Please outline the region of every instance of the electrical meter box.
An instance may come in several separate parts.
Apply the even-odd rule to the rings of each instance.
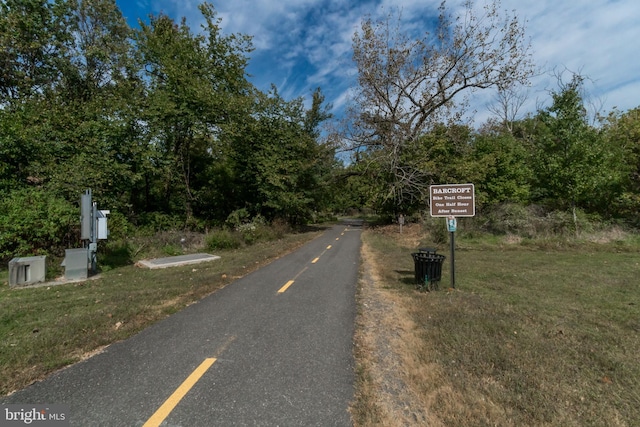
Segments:
[[[104,240],[108,238],[107,216],[111,212],[108,210],[97,210],[97,239]]]

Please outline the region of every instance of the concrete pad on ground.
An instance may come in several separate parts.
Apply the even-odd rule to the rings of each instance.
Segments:
[[[136,264],[152,269],[166,268],[171,267],[187,265],[217,260],[220,256],[203,253],[195,253],[197,254],[192,254],[145,260],[141,260]]]

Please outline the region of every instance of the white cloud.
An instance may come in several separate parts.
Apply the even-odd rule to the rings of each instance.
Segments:
[[[267,90],[270,83],[277,83],[283,95],[308,96],[314,87],[321,86],[329,101],[341,107],[349,86],[354,83],[353,65],[351,61],[351,38],[364,16],[381,17],[393,10],[400,9],[407,24],[424,31],[428,27],[423,22],[432,18],[441,0],[279,0],[220,0],[213,3],[222,21],[221,25],[225,32],[252,35],[255,50],[252,54],[250,70],[255,75],[254,80],[262,90]],[[605,111],[617,106],[624,110],[640,106],[640,43],[640,3],[635,0],[502,0],[501,9],[515,13],[525,24],[531,41],[535,63],[546,70],[565,69],[581,73],[593,82],[585,88],[593,91],[593,96],[603,99]],[[190,26],[197,32],[202,19],[197,7],[201,0],[165,0],[155,1],[137,0],[141,4],[147,4],[156,13],[163,11],[176,19],[185,15]],[[548,89],[557,89],[555,80],[547,75],[534,79],[529,108],[537,108],[535,99],[548,99]],[[448,0],[448,7],[455,9],[460,7],[464,0]],[[484,3],[478,0],[478,7]]]
[[[640,68],[640,46],[636,40],[640,40],[640,3],[634,0],[598,1],[538,1],[524,2],[516,0],[505,0],[503,5],[516,9],[518,15],[528,20],[527,25],[528,33],[532,38],[532,45],[536,62],[548,70],[566,68],[573,72],[578,72],[593,81],[585,87],[594,91],[593,96],[605,99],[604,109],[611,109],[617,104],[625,110],[640,105],[639,78],[637,72]],[[628,90],[626,94],[616,88],[621,85],[626,85]]]

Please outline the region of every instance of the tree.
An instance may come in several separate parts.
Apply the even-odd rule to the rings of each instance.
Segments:
[[[78,224],[78,211],[76,206],[68,201],[60,198],[40,188],[27,188],[16,189],[7,196],[0,198],[0,261],[4,262],[15,256],[22,256],[51,253],[53,249],[67,247],[77,244],[74,234],[74,225]]]
[[[518,118],[519,112],[527,100],[528,94],[526,91],[519,91],[516,87],[510,86],[512,87],[500,87],[494,98],[494,103],[488,107],[489,111],[493,113],[495,117],[492,121],[497,121],[501,127],[509,133],[514,134],[514,125]]]
[[[328,117],[327,107],[323,105],[324,97],[319,90],[314,91],[311,108],[305,111],[302,97],[288,102],[274,88],[268,94],[258,93],[252,116],[245,120],[244,127],[230,137],[230,160],[232,165],[233,195],[237,204],[235,209],[247,209],[251,215],[261,214],[268,219],[282,218],[296,225],[310,219],[314,211],[321,208],[327,190],[325,183],[335,162],[334,153],[330,146],[318,142],[318,125]]]
[[[74,202],[86,188],[91,188],[102,204],[126,212],[132,185],[138,178],[131,166],[134,139],[130,135],[131,125],[137,120],[128,112],[139,102],[133,99],[141,93],[133,87],[139,84],[131,57],[130,30],[113,0],[81,0],[65,2],[68,6],[60,20],[66,23],[66,31],[69,35],[64,50],[59,51],[55,61],[57,74],[56,81],[37,97],[21,98],[19,119],[26,147],[30,147],[33,154],[29,160],[26,183],[41,185],[58,196]]]
[[[46,157],[42,144],[34,142],[34,136],[42,134],[42,115],[48,110],[42,101],[53,90],[60,80],[60,66],[73,37],[67,31],[71,10],[69,2],[62,0],[53,1],[41,0],[7,0],[0,2],[0,191],[10,191],[33,181],[39,182],[41,178],[33,175],[34,164]]]
[[[325,103],[325,97],[320,88],[316,88],[312,94],[311,107],[305,112],[304,123],[304,132],[316,140],[321,136],[320,127],[323,122],[332,118],[330,111],[333,105]]]
[[[126,137],[130,126],[136,120],[124,112],[133,105],[131,79],[135,72],[129,58],[131,51],[130,30],[113,0],[92,0],[41,2],[29,0],[3,2],[2,33],[11,48],[5,52],[7,79],[3,88],[5,107],[0,115],[0,152],[7,155],[0,170],[0,182],[8,182],[12,187],[34,185],[41,186],[60,197],[74,201],[88,187],[114,210],[124,208],[123,195],[127,195],[135,176],[130,169],[130,138]]]
[[[162,15],[152,18],[149,24],[142,23],[136,37],[144,70],[144,79],[148,81],[148,105],[142,118],[148,130],[150,144],[154,146],[158,156],[154,161],[157,168],[156,176],[146,178],[157,180],[153,186],[156,190],[155,199],[165,211],[169,212],[182,208],[185,218],[190,219],[194,212],[194,206],[204,204],[199,198],[199,187],[193,184],[208,185],[209,179],[204,175],[209,170],[208,161],[217,161],[220,150],[219,142],[221,133],[247,112],[247,103],[251,101],[252,88],[245,78],[246,54],[252,50],[249,37],[238,35],[223,36],[215,11],[211,5],[205,3],[200,6],[205,22],[203,34],[193,35],[184,18],[178,26],[169,16]]]
[[[640,211],[640,106],[627,112],[623,113],[616,111],[611,112],[604,122],[603,135],[607,145],[622,152],[619,168],[620,172],[625,175],[623,180],[624,190],[616,205],[619,214],[638,225],[638,211]]]
[[[64,56],[72,37],[68,31],[71,5],[68,0],[5,0],[0,3],[0,80],[0,105],[5,106],[12,101],[19,100],[24,101],[29,98],[41,96],[45,91],[57,83],[59,76],[59,60]]]
[[[622,161],[621,152],[611,145],[607,145],[601,133],[588,123],[587,111],[584,106],[582,90],[584,78],[579,75],[574,75],[569,83],[560,82],[560,90],[552,93],[553,104],[548,108],[538,113],[536,132],[532,137],[534,146],[534,171],[533,194],[534,198],[560,209],[570,209],[577,224],[576,208],[607,214],[612,202],[620,195],[622,178],[624,173],[619,166]]]
[[[529,47],[525,41],[524,29],[517,17],[501,12],[499,2],[495,1],[485,6],[480,14],[474,9],[473,2],[466,1],[462,15],[455,17],[446,9],[444,1],[440,6],[437,24],[434,32],[415,39],[400,29],[400,20],[392,26],[392,15],[382,22],[374,22],[370,19],[364,20],[360,30],[353,37],[353,58],[358,69],[358,86],[351,110],[352,126],[345,137],[354,151],[364,149],[378,153],[374,157],[388,176],[389,196],[397,206],[406,201],[424,197],[424,191],[429,184],[428,171],[417,169],[402,162],[403,152],[416,143],[423,134],[437,124],[455,118],[465,104],[465,96],[474,91],[493,87],[502,88],[510,87],[516,82],[525,83],[532,71]]]
[[[528,163],[529,153],[523,143],[512,135],[509,130],[500,125],[501,132],[494,132],[486,129],[475,136],[472,149],[472,155],[478,175],[472,182],[476,182],[477,202],[489,204],[502,203],[516,203],[527,204],[530,199],[530,184],[532,175],[531,168]]]

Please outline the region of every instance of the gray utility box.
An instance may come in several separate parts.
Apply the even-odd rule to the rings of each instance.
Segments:
[[[65,280],[71,280],[86,279],[88,276],[88,248],[79,248],[75,249],[65,249],[65,258],[63,264],[65,268]]]
[[[13,258],[9,263],[9,283],[10,287],[23,286],[29,285],[45,281],[46,271],[46,256],[35,256],[33,257],[27,257]]]

